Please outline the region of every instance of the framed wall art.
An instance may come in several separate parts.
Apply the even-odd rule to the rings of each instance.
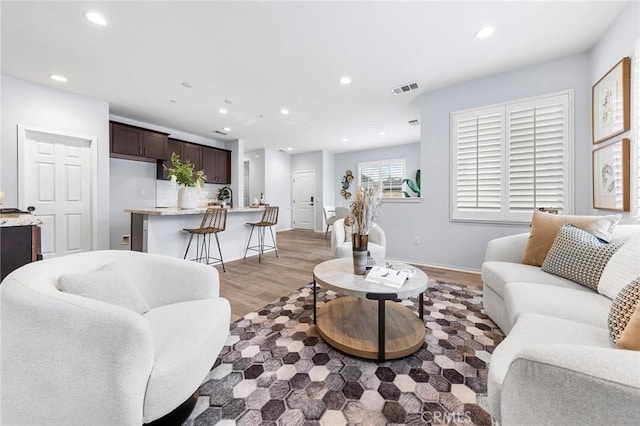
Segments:
[[[629,139],[625,138],[595,149],[593,152],[592,168],[593,176],[593,208],[598,209],[625,211],[630,211],[629,177],[630,169],[630,143]]]
[[[593,144],[597,144],[611,137],[630,130],[630,57],[625,57],[620,61],[595,84],[592,89],[592,126]]]

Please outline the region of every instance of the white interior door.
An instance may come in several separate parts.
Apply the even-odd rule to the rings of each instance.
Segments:
[[[314,206],[315,194],[315,171],[310,171],[293,172],[293,192],[294,220],[293,227],[297,229],[304,229],[313,230],[314,226],[315,210]]]
[[[44,258],[59,256],[72,253],[91,250],[94,227],[92,211],[94,202],[92,195],[94,176],[92,156],[93,139],[87,139],[28,129],[21,129],[22,134],[21,153],[21,160],[19,164],[19,207],[24,210],[28,206],[35,206],[34,214],[41,219],[42,254]]]

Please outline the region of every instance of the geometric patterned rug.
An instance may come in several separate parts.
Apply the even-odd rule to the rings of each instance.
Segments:
[[[340,425],[353,424],[370,425],[403,424],[415,425],[438,424],[491,425],[490,415],[476,402],[487,393],[487,365],[493,349],[505,336],[482,311],[482,289],[429,279],[429,286],[424,296],[425,343],[416,353],[403,358],[380,363],[346,355],[331,347],[317,334],[313,321],[313,305],[312,284],[308,284],[289,295],[275,301],[231,324],[231,334],[213,368],[201,387],[198,403],[185,425],[235,424],[240,425]],[[318,286],[318,307],[340,295]],[[414,297],[398,302],[417,312],[418,298]]]

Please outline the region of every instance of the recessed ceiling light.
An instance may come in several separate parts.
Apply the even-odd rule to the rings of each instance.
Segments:
[[[282,108],[280,112],[281,112],[281,114],[285,115],[289,114],[289,110],[285,108]]]
[[[224,128],[223,130],[227,132],[230,132],[231,130],[232,129],[228,127],[224,127]]]
[[[288,151],[292,151],[294,149],[292,147],[288,147],[287,149]]]
[[[96,12],[84,11],[84,16],[90,21],[97,25],[103,26],[107,25],[107,22],[105,18],[100,14]]]
[[[228,112],[228,110],[224,108],[221,108],[217,111],[219,111],[219,113],[223,114],[227,114]]]
[[[183,87],[188,88],[192,88],[192,84],[189,82],[186,81],[181,83]]]
[[[349,76],[344,76],[338,81],[343,85],[347,85],[351,83],[351,78],[347,77]]]
[[[49,74],[49,77],[54,80],[60,82],[66,82],[68,81],[67,78],[61,75],[55,74]]]
[[[485,26],[476,32],[475,35],[476,38],[481,39],[489,37],[495,32],[495,27],[493,26]]]
[[[387,134],[386,133],[385,131],[381,131],[380,133],[379,131],[379,135],[383,136]]]
[[[348,139],[346,138],[342,138],[342,142],[348,142]]]

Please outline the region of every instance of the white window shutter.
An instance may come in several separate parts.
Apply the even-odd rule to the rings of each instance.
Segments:
[[[541,207],[554,207],[566,214],[572,214],[572,193],[571,186],[572,164],[572,91],[558,93],[465,111],[451,113],[451,220],[511,222],[530,222],[532,210]]]
[[[455,115],[452,120],[452,131],[454,142],[452,183],[453,187],[452,196],[452,219],[474,218],[482,220],[499,220],[501,206],[503,126],[504,120],[504,113],[502,108],[490,110],[474,111],[467,113]]]
[[[514,221],[527,220],[531,217],[531,211],[540,207],[554,207],[566,214],[568,210],[569,202],[565,189],[568,185],[568,171],[566,166],[568,152],[567,148],[569,139],[569,100],[568,93],[547,98],[511,104],[506,106],[508,150],[507,160],[508,164],[508,220]]]

